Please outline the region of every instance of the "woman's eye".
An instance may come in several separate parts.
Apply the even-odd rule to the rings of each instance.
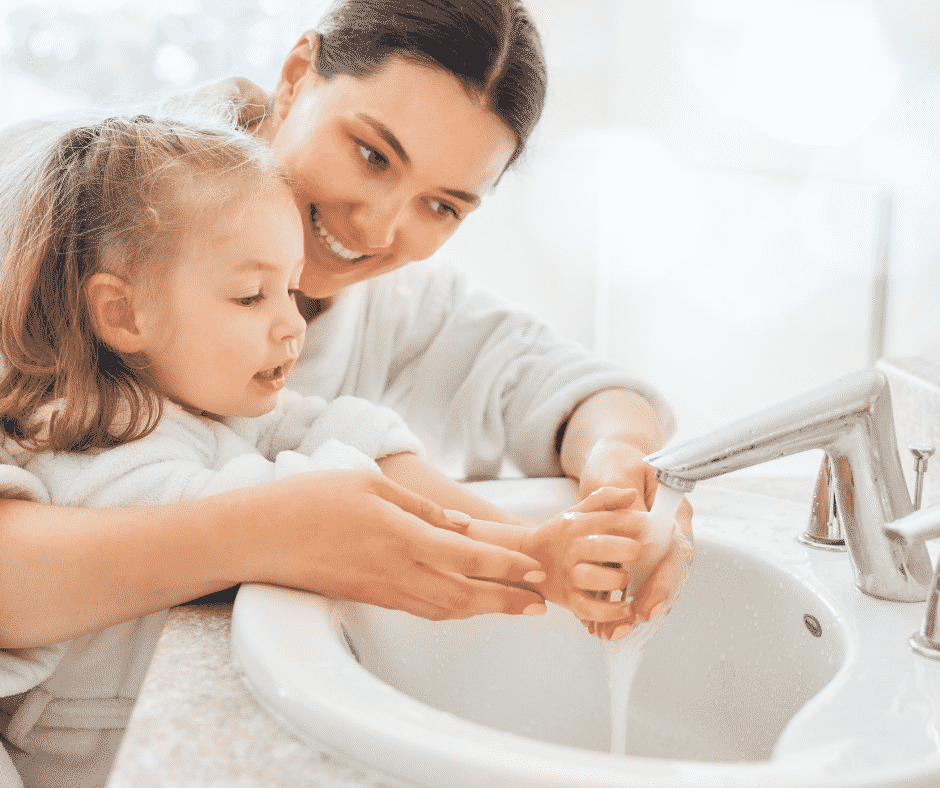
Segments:
[[[236,304],[247,307],[253,306],[260,302],[264,298],[263,293],[260,292],[254,295],[233,299]]]
[[[372,166],[382,170],[386,169],[389,165],[389,160],[376,150],[364,144],[360,143],[358,147],[361,157]]]
[[[443,217],[451,216],[458,219],[460,218],[459,214],[452,206],[437,200],[430,200],[430,206],[433,212]]]

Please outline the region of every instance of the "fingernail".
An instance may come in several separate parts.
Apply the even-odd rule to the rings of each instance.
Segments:
[[[663,603],[661,602],[654,606],[651,610],[649,614],[647,621],[655,617],[663,607]]]
[[[472,519],[470,515],[454,510],[444,510],[445,515],[454,525],[468,525]]]
[[[524,615],[534,616],[544,614],[547,609],[546,605],[543,603],[533,603],[529,605],[522,611]]]
[[[630,632],[632,628],[632,624],[622,624],[615,628],[611,634],[611,640],[616,640],[620,639],[624,637]]]
[[[532,570],[527,573],[523,576],[523,580],[533,583],[537,583],[541,582],[545,580],[547,576],[544,571],[536,570]]]

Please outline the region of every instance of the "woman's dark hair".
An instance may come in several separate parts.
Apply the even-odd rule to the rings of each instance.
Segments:
[[[511,161],[521,153],[542,112],[546,93],[547,75],[540,37],[522,0],[336,0],[318,25],[320,43],[314,66],[318,74],[327,79],[340,74],[362,77],[372,74],[392,55],[443,68],[453,74],[516,134],[517,145]]]
[[[0,432],[32,450],[77,451],[106,448],[143,437],[155,428],[162,412],[162,400],[144,357],[125,355],[99,339],[86,295],[87,281],[98,272],[110,273],[153,293],[175,258],[186,227],[203,212],[219,211],[241,196],[245,187],[288,189],[266,147],[228,124],[206,125],[142,116],[114,117],[61,131],[57,126],[33,136],[33,151],[25,156],[18,189],[5,189],[0,201],[3,241],[0,256],[0,353],[8,365],[0,381]],[[49,404],[48,418],[37,418],[37,411]]]

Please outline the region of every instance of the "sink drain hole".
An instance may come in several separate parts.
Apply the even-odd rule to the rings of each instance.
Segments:
[[[822,633],[822,628],[820,622],[815,617],[810,614],[804,614],[803,619],[807,630],[815,637],[821,637]]]

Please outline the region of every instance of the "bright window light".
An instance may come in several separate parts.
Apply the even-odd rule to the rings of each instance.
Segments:
[[[900,77],[895,59],[885,43],[878,21],[870,8],[857,2],[779,0],[756,5],[746,26],[736,64],[735,91],[739,110],[762,130],[778,138],[799,143],[834,146],[856,139],[880,117],[894,98]]]

